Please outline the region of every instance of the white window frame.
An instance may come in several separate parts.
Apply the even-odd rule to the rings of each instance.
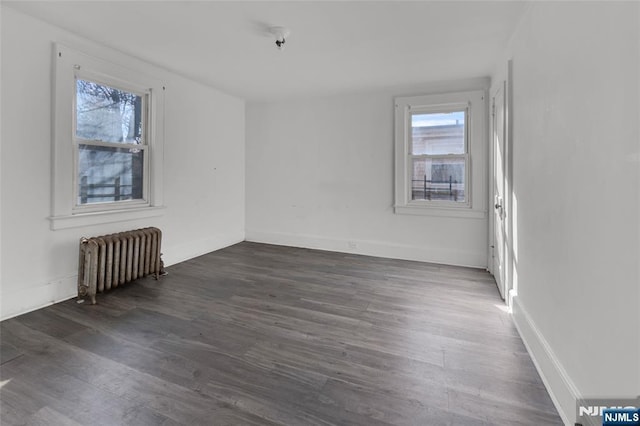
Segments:
[[[468,124],[469,118],[469,103],[436,105],[409,107],[407,111],[408,125],[407,133],[409,137],[408,142],[408,163],[406,168],[407,178],[407,204],[414,205],[420,206],[424,204],[448,208],[470,208],[471,204],[471,198],[469,176],[470,163],[469,148],[469,128]],[[442,159],[444,158],[464,158],[465,164],[465,175],[464,179],[465,191],[465,202],[460,202],[445,200],[412,200],[413,178],[413,160],[418,159]],[[449,113],[463,111],[465,115],[464,136],[464,154],[439,154],[435,155],[427,154],[413,154],[411,137],[412,127],[412,115],[419,114]]]
[[[395,98],[395,200],[394,211],[398,214],[426,215],[458,217],[481,218],[486,217],[486,154],[486,102],[485,90],[476,90],[472,91]],[[411,118],[414,113],[445,113],[455,111],[465,111],[465,153],[450,155],[413,155],[411,151],[412,147],[412,129]],[[412,175],[414,158],[458,158],[465,157],[465,202],[442,200],[412,200]]]
[[[142,134],[143,144],[130,144],[118,142],[104,142],[84,139],[77,136],[76,131],[71,132],[74,146],[74,174],[73,179],[74,201],[73,213],[115,210],[144,207],[149,206],[149,178],[150,178],[148,157],[150,152],[148,143],[151,138],[149,126],[152,110],[149,106],[152,94],[150,90],[141,86],[135,87],[127,82],[116,80],[107,76],[85,71],[81,68],[75,72],[75,81],[79,79],[89,81],[136,94],[142,98],[143,123]],[[116,148],[134,148],[143,151],[143,199],[136,199],[110,202],[78,204],[79,192],[79,145],[102,146]],[[74,111],[72,129],[77,129],[77,93],[73,105]]]
[[[163,145],[164,87],[161,81],[151,76],[148,69],[131,69],[119,64],[137,63],[135,59],[109,51],[110,60],[94,57],[56,43],[54,47],[53,110],[52,196],[51,228],[55,230],[83,226],[153,217],[162,214],[163,198],[162,180],[163,168]],[[145,107],[145,123],[143,127],[144,147],[136,146],[144,150],[143,163],[143,199],[101,203],[78,204],[78,148],[84,141],[76,136],[76,79],[87,80],[135,93],[143,96]],[[119,143],[119,147],[127,148],[127,144]],[[103,145],[115,146],[111,142]]]

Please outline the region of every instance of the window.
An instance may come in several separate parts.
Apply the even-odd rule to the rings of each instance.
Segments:
[[[162,204],[162,101],[164,88],[159,81],[149,76],[147,66],[136,64],[134,59],[118,54],[116,59],[131,68],[86,55],[61,45],[55,45],[54,119],[52,228],[57,229],[156,216]]]
[[[411,111],[410,153],[412,166],[411,200],[418,200],[441,201],[459,203],[466,203],[468,191],[465,178],[468,167],[467,140],[465,126],[467,111],[459,108],[454,111],[421,112]]]
[[[484,91],[396,98],[396,184],[395,209],[396,213],[463,216],[477,217],[484,216],[484,188],[486,179],[483,175],[486,161],[484,126],[485,116]],[[475,164],[480,169],[478,174],[472,167],[472,158]]]
[[[76,208],[107,203],[141,203],[146,205],[148,174],[145,152],[148,147],[145,138],[147,103],[147,93],[138,93],[113,87],[86,79],[76,77],[75,127],[74,143],[76,152]]]

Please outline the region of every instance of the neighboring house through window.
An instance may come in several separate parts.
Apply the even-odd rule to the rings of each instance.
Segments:
[[[411,160],[410,170],[411,176],[411,200],[421,200],[438,201],[468,204],[468,180],[466,174],[469,168],[466,126],[467,106],[462,105],[450,111],[440,108],[434,110],[410,111],[411,129],[409,148]]]
[[[477,91],[395,98],[395,148],[396,156],[395,209],[396,213],[479,217],[484,215],[484,174],[486,160],[485,125],[485,103],[484,90]],[[474,170],[473,165],[479,166],[479,171]]]

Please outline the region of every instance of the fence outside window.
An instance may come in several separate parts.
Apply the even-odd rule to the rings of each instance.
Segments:
[[[88,183],[88,177],[84,175],[81,179],[79,191],[80,204],[87,204],[91,200],[94,202],[112,202],[132,199],[132,184],[120,184],[120,177],[116,177],[113,183]]]
[[[424,175],[423,179],[412,179],[412,200],[447,200],[458,201],[459,198],[464,200],[464,183],[454,180],[452,176],[450,175],[448,180],[433,180],[427,179],[427,175]]]

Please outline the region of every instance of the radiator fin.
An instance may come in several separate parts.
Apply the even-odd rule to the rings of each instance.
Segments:
[[[106,291],[139,278],[151,275],[156,279],[163,273],[163,263],[161,259],[161,246],[162,232],[157,228],[151,227],[108,235],[89,238],[81,238],[79,249],[78,294],[79,300],[89,297],[92,304],[96,304],[96,293]]]

